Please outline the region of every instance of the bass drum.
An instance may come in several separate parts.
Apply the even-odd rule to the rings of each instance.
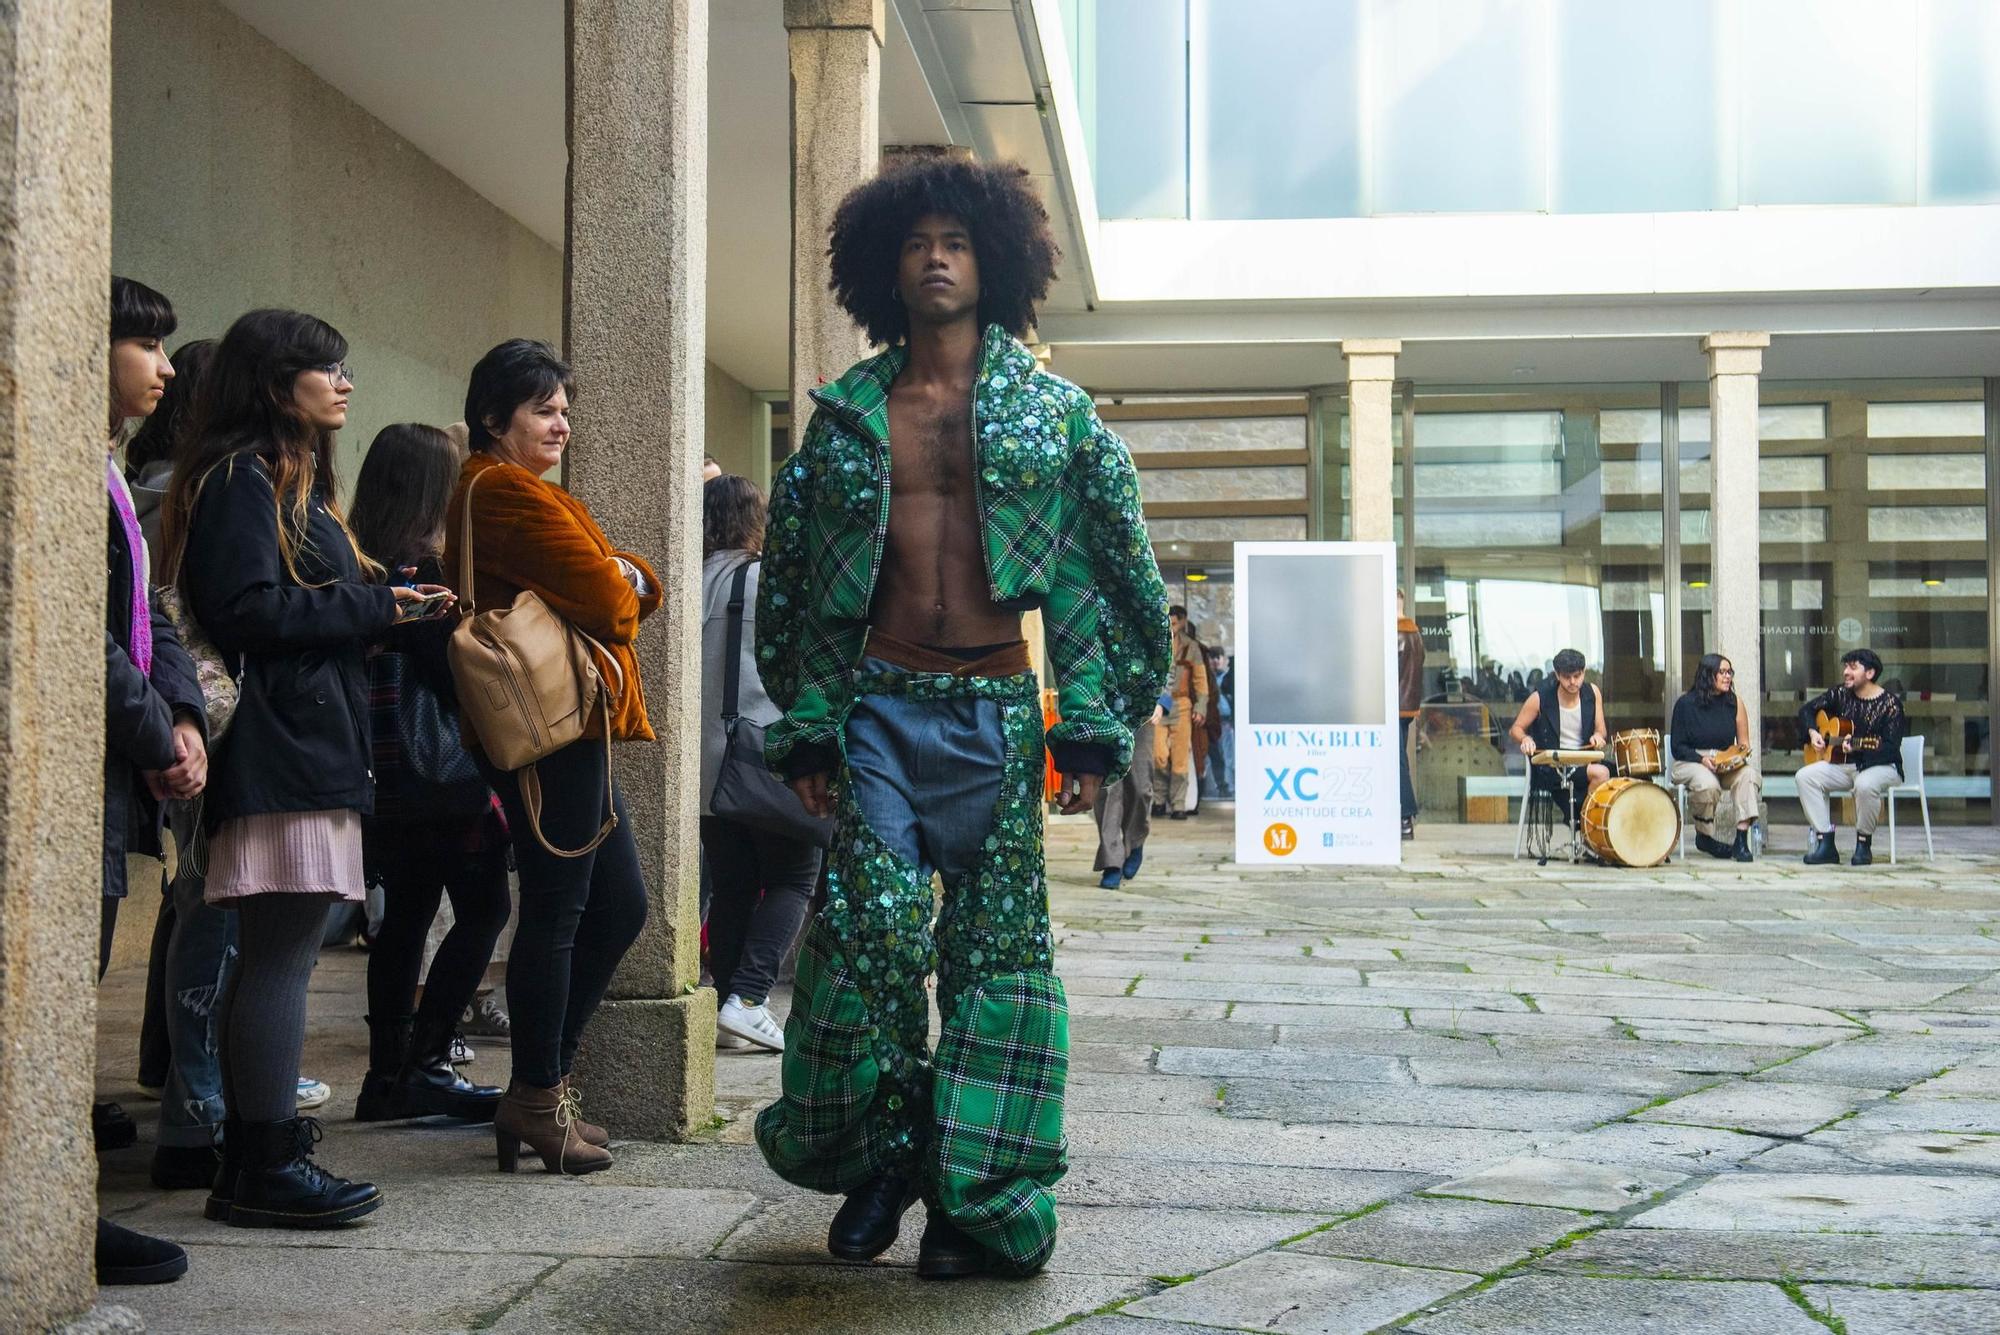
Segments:
[[[1650,867],[1666,861],[1679,839],[1679,816],[1675,799],[1664,789],[1646,780],[1616,777],[1600,785],[1586,800],[1581,818],[1583,837],[1588,847],[1606,864],[1622,867]]]

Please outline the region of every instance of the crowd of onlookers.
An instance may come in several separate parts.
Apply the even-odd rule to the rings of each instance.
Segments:
[[[609,758],[610,741],[651,737],[634,641],[664,592],[648,560],[605,535],[582,502],[546,480],[570,443],[571,371],[547,344],[516,338],[491,349],[470,371],[461,423],[389,425],[369,444],[349,499],[337,479],[335,443],[358,385],[345,339],[326,322],[296,310],[251,310],[215,336],[168,347],[178,321],[167,297],[122,276],[112,280],[109,364],[106,752],[101,969],[108,965],[118,906],[130,893],[163,892],[149,969],[139,1086],[160,1100],[150,1176],[160,1188],[205,1190],[205,1216],[238,1227],[319,1228],[355,1220],[381,1206],[382,1189],[338,1176],[315,1155],[328,1084],[300,1073],[309,979],[324,942],[358,931],[367,950],[368,1069],[352,1105],[361,1122],[446,1117],[494,1124],[497,1165],[510,1171],[525,1146],[552,1172],[585,1173],[610,1166],[609,1136],[584,1117],[574,1063],[583,1033],[647,915],[646,885]],[[530,594],[580,635],[605,690],[579,737],[519,771],[496,767],[460,715],[452,646],[475,610],[519,608]],[[710,970],[724,997],[717,1043],[782,1050],[783,1031],[765,1004],[819,883],[819,854],[703,819]],[[764,497],[741,477],[704,482],[704,691],[713,707],[732,615],[743,618],[739,713],[761,723],[775,716],[751,656]],[[102,1283],[170,1281],[188,1267],[182,1249],[100,1219],[97,1262]],[[510,1044],[512,1073],[504,1087],[469,1080],[467,1032]],[[92,1109],[99,1150],[130,1146],[138,1132],[116,1103]],[[159,887],[127,885],[127,853],[154,853],[170,871]],[[714,777],[706,761],[723,722],[704,708],[704,808]],[[504,1002],[488,979],[504,968]]]

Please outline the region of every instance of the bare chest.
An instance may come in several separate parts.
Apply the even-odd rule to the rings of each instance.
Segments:
[[[971,500],[973,492],[973,447],[969,402],[914,396],[900,403],[893,396],[888,410],[893,501],[958,502]]]

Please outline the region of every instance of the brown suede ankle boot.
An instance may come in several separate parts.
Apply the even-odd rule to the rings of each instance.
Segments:
[[[574,1095],[563,1087],[541,1088],[515,1079],[501,1098],[494,1119],[499,1171],[517,1172],[519,1152],[524,1143],[541,1157],[547,1172],[578,1175],[608,1168],[613,1160],[607,1149],[586,1143],[579,1135],[576,1123]]]
[[[573,1124],[578,1135],[585,1143],[605,1149],[610,1143],[608,1131],[603,1127],[583,1119],[580,1110],[581,1100],[580,1091],[574,1081],[573,1075],[564,1075],[557,1087],[558,1092],[572,1096],[576,1111]]]

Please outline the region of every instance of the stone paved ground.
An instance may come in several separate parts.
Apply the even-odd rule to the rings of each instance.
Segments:
[[[1101,892],[1088,872],[1089,828],[1063,822],[1051,834],[1054,893],[1075,1038],[1062,1240],[1048,1274],[1030,1281],[917,1282],[912,1271],[918,1218],[881,1264],[842,1266],[821,1249],[830,1204],[772,1179],[748,1143],[748,1118],[776,1086],[774,1058],[720,1053],[720,1125],[705,1144],[622,1146],[615,1170],[587,1179],[499,1176],[479,1129],[360,1126],[346,1120],[362,1062],[360,956],[330,951],[318,972],[308,1068],[338,1084],[324,1157],[387,1187],[389,1203],[361,1226],[329,1234],[270,1234],[203,1223],[197,1194],[164,1195],[145,1185],[143,1148],[104,1157],[104,1207],[189,1246],[195,1269],[175,1286],[105,1291],[160,1330],[1029,1332],[1063,1327],[1080,1335],[1185,1335],[1210,1330],[1606,1335],[1643,1331],[1867,1334],[2000,1331],[2000,842],[1989,831],[1940,832],[1940,862],[1810,874],[1793,860],[1620,872],[1508,861],[1511,831],[1430,827],[1401,871],[1240,872],[1228,860],[1226,816],[1209,816],[1159,834],[1142,875],[1121,892]],[[106,984],[101,1085],[131,1105],[137,976]],[[504,1082],[504,1052],[491,1051],[473,1071]]]

